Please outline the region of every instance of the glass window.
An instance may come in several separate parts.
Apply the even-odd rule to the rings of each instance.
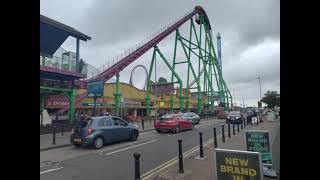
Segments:
[[[99,120],[98,125],[99,127],[104,126],[112,126],[112,124],[111,120],[107,118],[104,118]]]

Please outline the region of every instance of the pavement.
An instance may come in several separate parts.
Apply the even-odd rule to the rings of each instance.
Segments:
[[[199,132],[203,132],[203,142],[207,141],[213,137],[212,127],[219,127],[225,122],[215,119],[211,119],[209,120],[201,120],[199,124],[195,126],[193,130],[182,131],[182,132],[176,134],[172,133],[158,133],[154,130],[152,130],[140,133],[139,137],[137,141],[127,141],[109,144],[98,150],[90,148],[78,148],[71,146],[44,151],[40,152],[40,178],[43,180],[67,180],[71,179],[84,180],[90,179],[90,180],[113,179],[121,180],[134,179],[134,159],[133,154],[137,152],[141,154],[140,161],[140,169],[141,175],[145,174],[156,168],[162,164],[177,157],[178,147],[178,139],[183,139],[183,149],[186,151],[191,151],[198,146],[199,140]],[[217,128],[217,134],[221,134],[221,128]]]
[[[177,160],[168,163],[168,162],[162,163],[167,165],[165,166],[161,165],[152,170],[146,174],[142,175],[142,180],[175,180],[179,179],[188,180],[211,180],[215,179],[214,175],[213,156],[213,141],[207,143],[204,147],[204,159],[199,158],[199,148],[196,148],[194,152],[190,153],[186,152],[183,148],[184,155],[183,164],[185,173],[182,174],[178,173],[179,168]],[[280,124],[279,120],[274,122],[269,122],[259,123],[259,125],[250,125],[245,128],[247,130],[269,130],[271,135],[272,150],[273,162],[273,168],[279,173],[277,178],[264,177],[263,180],[273,180],[280,179]],[[236,131],[236,135],[234,137],[231,132],[231,137],[229,140],[226,132],[226,142],[222,143],[221,135],[217,140],[218,148],[227,149],[242,150],[246,151],[246,147],[244,137],[244,130],[240,130],[240,132]]]
[[[40,135],[40,152],[42,151],[53,150],[51,149],[61,148],[69,146],[71,146],[70,141],[70,132],[65,132],[64,131],[63,136],[61,132],[57,133],[56,132],[55,144],[53,144],[53,134],[46,134]],[[154,130],[154,124],[153,126],[154,120],[146,120],[144,123],[144,128],[143,130],[141,122],[133,122],[138,125],[140,133],[142,132],[146,132],[152,130]]]

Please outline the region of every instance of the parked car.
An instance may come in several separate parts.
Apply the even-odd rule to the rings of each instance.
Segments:
[[[218,115],[218,119],[227,119],[227,114],[228,116],[227,112],[223,111],[219,111]]]
[[[233,124],[239,124],[237,123],[241,124],[243,120],[243,118],[240,112],[241,111],[233,111],[229,112],[229,113],[226,120],[227,124],[229,122]]]
[[[109,115],[110,116],[104,116],[92,117],[87,121],[80,121],[75,128],[73,128],[71,133],[70,140],[71,144],[75,146],[92,146],[98,149],[103,147],[104,144],[109,143],[127,140],[131,140],[136,141],[139,135],[139,130],[137,125],[129,123],[118,117]]]
[[[190,120],[191,120],[193,124],[199,124],[200,122],[200,116],[193,112],[188,112],[184,113],[181,115]]]
[[[180,131],[189,129],[193,129],[194,125],[190,120],[179,114],[169,114],[161,116],[159,120],[156,120],[155,125],[155,129],[156,129],[158,133],[165,131],[170,131],[175,133],[179,133]]]

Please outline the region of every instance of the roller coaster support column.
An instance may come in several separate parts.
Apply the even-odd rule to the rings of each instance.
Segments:
[[[119,90],[119,84],[120,86],[119,79],[119,74],[117,74],[116,77],[116,91],[114,95],[115,97],[115,113],[118,115],[120,115],[120,100],[121,94]]]
[[[176,34],[175,43],[174,49],[173,64],[173,69],[175,69],[176,60],[176,56],[177,42],[178,38],[177,40],[178,30],[176,30]],[[169,105],[170,109],[170,113],[173,113],[173,108],[174,104],[173,99],[173,93],[171,94],[170,95]],[[174,74],[172,73],[171,79],[171,83],[173,83]]]
[[[179,84],[179,103],[180,111],[182,112],[184,108],[183,104],[184,99],[182,90],[183,86],[182,81],[178,75],[170,65],[169,63],[164,56],[160,51],[156,45],[155,48],[155,49],[166,64],[177,79]]]
[[[74,122],[75,112],[75,99],[77,92],[77,90],[76,89],[72,89],[72,90],[69,94],[68,96],[69,100],[69,106],[70,104],[69,111],[69,120],[71,124]]]
[[[208,61],[206,61],[202,53],[202,51],[199,51],[199,56],[201,60],[202,58],[204,73],[205,77],[207,81],[207,85],[210,90],[212,96],[214,91],[213,89],[212,82],[209,77],[210,77],[207,71],[207,70],[206,66]],[[195,36],[197,44],[197,45],[200,49],[201,45],[199,39],[197,35],[197,31],[196,30],[193,22],[192,21],[191,25],[193,29]],[[211,105],[212,109],[214,106],[214,105],[212,102]],[[203,16],[200,16],[200,20],[201,18]]]
[[[150,93],[151,95],[150,90],[151,92],[150,88],[151,84],[150,83],[153,67],[156,56],[156,50],[154,49],[151,62],[150,67],[147,78],[147,82],[146,95],[146,104],[147,116],[150,120]]]
[[[188,69],[189,67],[191,71],[196,81],[195,81],[197,85],[198,94],[200,94],[201,90],[199,78],[197,78],[197,77],[191,62],[190,53],[192,51],[191,44],[190,46],[191,42],[192,41],[187,41],[190,43],[189,46],[189,47],[185,44],[183,43],[182,39],[186,40],[183,38],[182,38],[179,32],[180,31],[176,31],[178,32],[177,37],[181,44],[184,52],[187,58],[188,65]],[[201,110],[202,100],[199,97],[198,100],[200,99],[200,101],[198,101],[198,107],[200,107],[200,112]],[[191,23],[190,34],[193,34],[192,33],[192,28],[193,22],[191,18]],[[189,55],[187,52],[186,48],[190,49],[189,50]],[[187,88],[188,91],[190,88],[188,83]],[[190,39],[191,39],[191,35],[190,35]],[[199,105],[200,103],[201,105]]]

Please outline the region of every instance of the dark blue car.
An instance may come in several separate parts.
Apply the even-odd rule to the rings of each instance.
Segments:
[[[92,146],[98,149],[103,147],[104,144],[109,143],[128,140],[136,141],[139,135],[139,130],[137,125],[127,122],[118,117],[114,116],[100,116],[98,117],[92,117],[87,121],[80,121],[76,127],[72,131],[70,138],[70,142],[75,146]]]

